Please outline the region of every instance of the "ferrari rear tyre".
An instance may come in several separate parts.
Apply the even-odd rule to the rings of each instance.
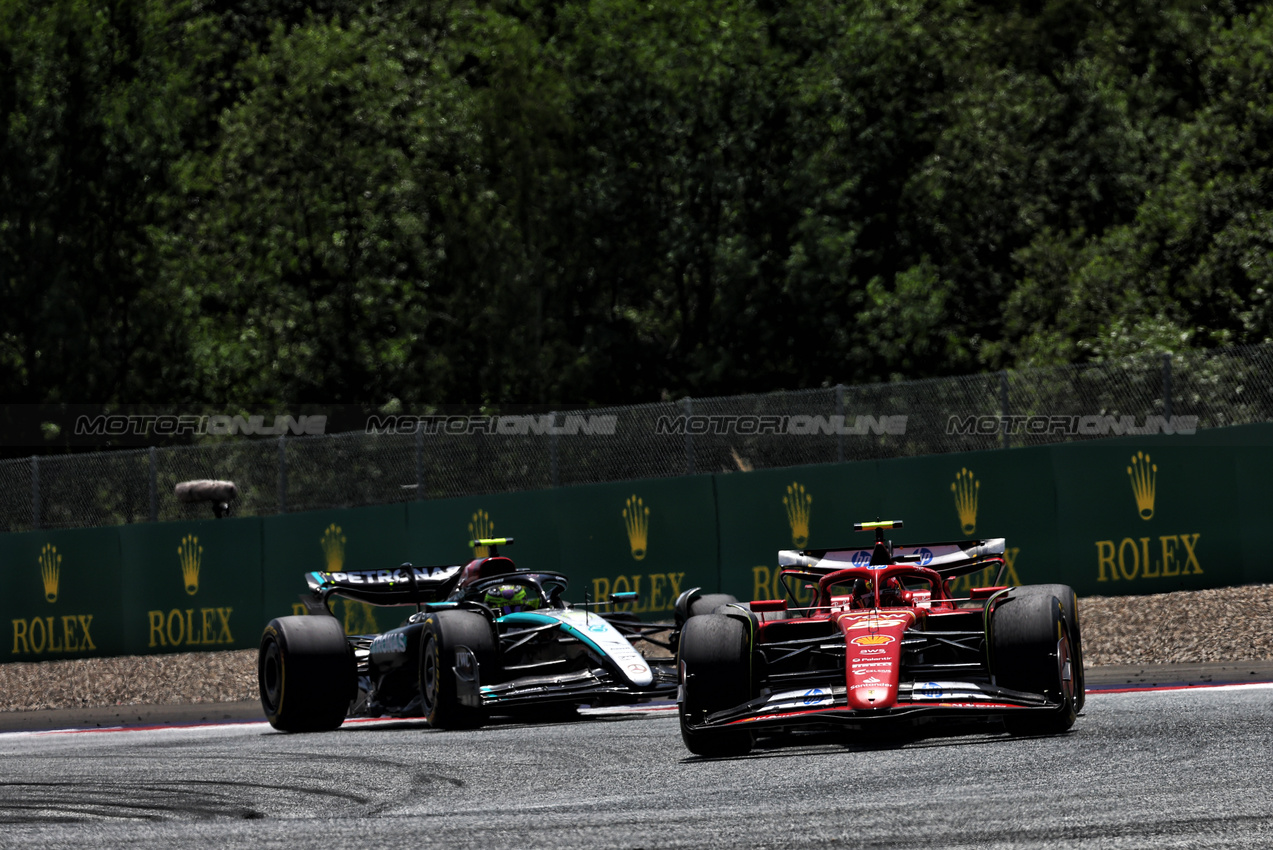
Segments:
[[[1023,710],[1005,715],[1005,726],[1012,734],[1061,734],[1071,727],[1077,715],[1072,643],[1067,630],[1061,601],[1052,595],[1024,594],[1005,599],[993,610],[991,627],[992,645],[991,663],[997,684],[1006,688],[1041,695],[1056,703],[1055,710]]]
[[[334,730],[341,726],[357,690],[356,661],[340,622],[334,616],[306,615],[273,619],[264,630],[258,656],[258,680],[260,697],[267,720],[274,728],[288,732],[314,732]]]
[[[1074,678],[1075,708],[1076,712],[1081,711],[1085,702],[1085,678],[1082,641],[1076,594],[1070,586],[1057,584],[1029,585],[1014,588],[1011,592],[1015,596],[1027,595],[1054,596],[1060,601],[1067,630],[1070,637],[1072,654],[1071,659]]]
[[[425,621],[421,636],[420,661],[420,684],[424,717],[432,727],[446,729],[476,728],[486,721],[485,711],[478,707],[460,702],[457,667],[457,652],[470,652],[475,663],[474,673],[492,671],[497,655],[496,639],[490,623],[483,615],[470,611],[452,610],[431,613]]]
[[[752,697],[749,636],[743,621],[721,615],[706,614],[690,618],[682,631],[678,658],[684,672],[683,690],[679,713],[682,736],[687,748],[696,755],[708,757],[742,756],[750,752],[754,741],[750,730],[733,728],[690,730],[686,722],[700,722],[706,715],[744,703]]]

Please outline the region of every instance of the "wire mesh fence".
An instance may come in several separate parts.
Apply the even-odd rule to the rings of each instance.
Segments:
[[[209,506],[181,504],[173,495],[177,482],[205,478],[235,481],[239,492],[231,511],[250,516],[625,480],[1038,445],[1119,434],[1206,428],[1273,421],[1273,344],[1170,356],[1154,355],[1100,363],[934,379],[678,401],[527,416],[430,418],[380,418],[361,431],[318,436],[240,437],[199,444],[0,460],[0,518],[6,531],[93,526],[209,517]]]

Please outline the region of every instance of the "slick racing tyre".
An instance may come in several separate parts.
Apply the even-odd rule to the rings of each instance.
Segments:
[[[682,700],[679,709],[682,737],[688,749],[696,755],[708,757],[742,756],[750,752],[754,741],[750,730],[733,728],[690,730],[686,722],[701,722],[706,715],[744,703],[752,696],[749,637],[745,624],[740,620],[716,614],[693,616],[683,628],[679,649],[679,659],[684,675]]]
[[[1010,592],[1015,596],[1032,595],[1045,596],[1054,596],[1061,602],[1066,628],[1070,637],[1072,654],[1071,658],[1074,680],[1075,708],[1076,712],[1082,711],[1085,701],[1085,679],[1082,640],[1076,595],[1070,586],[1057,584],[1029,585],[1015,588]]]
[[[1022,710],[1005,714],[1005,725],[1009,732],[1022,735],[1063,733],[1071,727],[1077,715],[1074,685],[1072,644],[1066,626],[1062,604],[1054,595],[1026,594],[1006,598],[993,610],[991,626],[992,648],[991,664],[997,684],[1009,689],[1042,695],[1057,705],[1054,710]]]
[[[722,605],[737,603],[737,599],[729,594],[705,594],[690,602],[689,613],[691,617],[714,613]]]
[[[460,654],[471,663],[468,675],[474,676],[474,688],[480,674],[491,675],[496,664],[497,643],[490,621],[482,615],[471,611],[451,610],[431,613],[425,621],[421,637],[420,660],[420,685],[424,716],[431,727],[445,729],[475,728],[485,722],[485,712],[480,707],[463,704],[460,700],[459,675],[457,665]]]
[[[313,732],[334,730],[341,726],[357,690],[356,660],[340,623],[335,617],[316,615],[282,617],[272,620],[264,630],[258,656],[258,679],[261,702],[267,719],[274,728],[288,732]]]

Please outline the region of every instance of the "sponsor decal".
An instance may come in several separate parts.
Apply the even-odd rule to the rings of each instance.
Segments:
[[[148,647],[223,645],[235,643],[230,628],[230,620],[233,609],[229,607],[172,610],[166,613],[160,610],[148,611],[149,633]]]
[[[871,655],[884,654],[888,651],[884,649],[862,649],[859,651],[859,655]],[[859,643],[856,639],[853,643]]]
[[[871,555],[871,553],[865,550],[862,550],[854,553],[850,560],[850,563],[858,567],[869,566]]]
[[[634,674],[643,674],[649,672],[649,669],[646,665],[637,663],[627,664],[627,669]]]
[[[371,654],[375,655],[385,653],[396,653],[400,654],[406,652],[406,634],[402,632],[391,632],[379,636],[372,641],[370,648]]]
[[[932,561],[934,556],[932,550],[925,547],[922,547],[915,552],[920,556],[919,565],[922,566],[926,566]]]
[[[636,592],[639,601],[611,606],[616,610],[640,613],[671,611],[680,592],[686,572],[669,572],[663,573],[620,575],[613,577],[592,578],[592,595],[594,600],[605,600],[613,593]],[[758,595],[754,598],[777,598],[783,594],[779,593],[770,596]]]
[[[406,570],[399,568],[392,570],[340,571],[327,574],[332,582],[343,584],[377,586],[392,586],[400,584],[410,584],[411,579]],[[447,567],[423,568],[412,567],[411,572],[416,580],[436,583],[449,578],[462,568],[458,566]]]
[[[808,691],[804,694],[804,704],[809,705],[814,705],[822,703],[825,697],[829,696],[828,693],[819,688],[815,688]]]
[[[890,644],[895,642],[896,638],[890,635],[878,634],[872,635],[865,635],[853,638],[850,642],[858,646],[874,646]]]
[[[921,685],[917,684],[913,691],[914,696],[931,699],[940,699],[944,696],[944,692],[939,683],[933,682],[929,682]]]
[[[848,626],[849,629],[864,629],[903,626],[908,624],[910,620],[900,619],[863,619],[855,622]]]

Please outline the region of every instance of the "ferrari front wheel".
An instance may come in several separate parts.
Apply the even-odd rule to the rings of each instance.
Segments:
[[[740,620],[717,614],[703,614],[689,619],[682,631],[679,649],[679,660],[683,678],[679,716],[683,742],[693,754],[708,757],[742,756],[748,754],[754,744],[751,730],[732,728],[692,729],[691,725],[701,723],[708,715],[746,702],[751,696],[750,648],[746,628]]]

